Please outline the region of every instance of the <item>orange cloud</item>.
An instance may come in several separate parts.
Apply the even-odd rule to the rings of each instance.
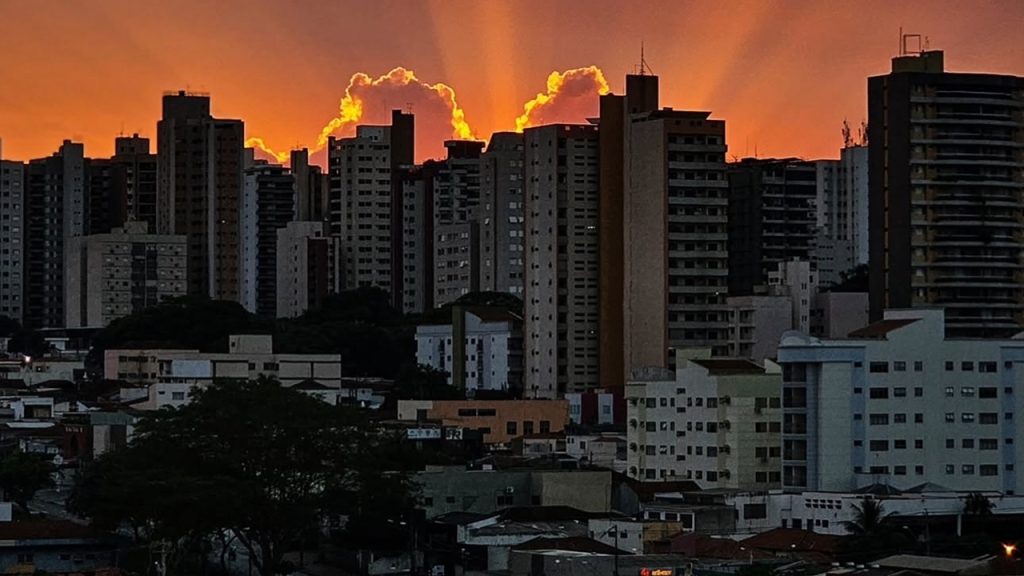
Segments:
[[[332,119],[322,128],[311,151],[316,152],[325,148],[330,137],[348,137],[355,134],[355,124],[389,124],[391,111],[395,109],[411,110],[416,115],[416,146],[418,159],[444,155],[443,141],[449,139],[474,139],[474,132],[466,120],[464,110],[458,106],[454,89],[443,83],[429,84],[418,79],[413,71],[397,66],[386,74],[373,78],[364,73],[357,73],[352,76],[340,102],[338,116]],[[246,141],[246,146],[254,146],[283,162],[287,160],[289,154],[274,152],[261,138],[253,137]]]
[[[547,79],[547,90],[524,104],[523,114],[516,118],[515,125],[516,132],[522,132],[526,127],[559,122],[579,122],[587,117],[595,114],[598,108],[598,100],[593,96],[609,93],[609,86],[602,71],[595,66],[566,70],[560,73],[554,70]]]

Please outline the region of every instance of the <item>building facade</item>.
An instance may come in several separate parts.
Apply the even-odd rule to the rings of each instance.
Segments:
[[[493,134],[480,160],[480,205],[478,211],[480,246],[480,289],[484,291],[505,292],[523,297],[524,283],[524,205],[523,188],[524,166],[524,142],[522,134],[510,132],[499,132]]]
[[[243,152],[244,126],[241,120],[216,119],[210,115],[210,96],[180,91],[163,95],[163,117],[158,123],[158,172],[159,176],[156,234],[186,235],[187,243],[189,294],[204,295],[214,299],[240,301],[239,279],[240,235],[239,225],[240,203],[243,186]]]
[[[676,373],[660,368],[637,371],[626,387],[627,409],[627,474],[633,478],[649,481],[663,481],[667,479],[692,480],[703,489],[720,488],[763,490],[781,487],[781,433],[782,421],[781,398],[781,369],[769,361],[763,367],[746,360],[712,359],[706,349],[698,359],[692,350],[677,352]]]
[[[527,129],[524,134],[525,258],[525,313],[526,317],[524,395],[531,398],[560,398],[567,392],[582,392],[598,387],[598,144],[596,127],[576,125],[552,125]]]
[[[434,176],[433,195],[434,243],[434,267],[433,306],[437,307],[454,301],[465,294],[480,290],[479,227],[477,212],[480,201],[480,156],[484,143],[475,141],[445,141],[448,156],[445,161],[438,163]]]
[[[1024,321],[1024,271],[1020,256],[1024,247],[1024,196],[1024,77],[945,72],[941,50],[893,58],[891,73],[868,79],[870,212],[870,286],[872,319],[881,319],[884,309],[943,306],[950,336],[1006,337],[1019,331]]]
[[[451,321],[443,324],[426,324],[416,327],[417,363],[448,373],[448,383],[471,394],[478,390],[498,390],[519,393],[522,389],[523,354],[522,318],[505,309],[485,307],[465,307],[457,305],[452,307]]]
[[[670,348],[709,347],[717,354],[726,354],[729,328],[727,296],[730,261],[728,247],[728,186],[725,161],[725,121],[708,118],[711,113],[665,110],[632,116],[626,156],[629,162],[624,213],[624,335],[625,370],[654,366],[670,367],[674,360]]]
[[[0,314],[23,323],[25,295],[24,273],[26,250],[26,227],[23,218],[25,199],[26,167],[22,162],[0,161],[0,229],[0,245],[5,246],[0,252]]]
[[[870,484],[885,483],[901,490],[927,482],[953,490],[1019,492],[1023,483],[1014,468],[1022,454],[1015,425],[1024,377],[1024,343],[1017,340],[957,339],[944,335],[944,312],[940,309],[888,310],[884,319],[850,334],[846,340],[821,340],[796,333],[788,334],[779,347],[778,358],[783,368],[783,486],[790,490],[850,491]]]
[[[325,235],[323,222],[290,222],[277,230],[276,265],[276,318],[293,318],[320,307],[329,292],[331,279],[330,258],[335,249],[332,238]]]
[[[117,228],[109,233],[70,238],[66,240],[68,256],[65,271],[65,327],[104,327],[114,320],[140,311],[168,299],[184,296],[187,292],[187,241],[183,235],[168,235],[150,234],[146,221],[130,221],[122,228]]]
[[[247,166],[245,170],[240,219],[241,242],[240,271],[240,302],[250,312],[263,316],[274,317],[277,309],[277,248],[279,231],[295,220],[297,211],[295,188],[295,179],[288,168],[251,159],[252,149],[247,149]]]
[[[63,326],[65,319],[64,297],[66,240],[88,234],[88,223],[84,148],[82,144],[65,140],[58,152],[47,158],[33,160],[28,163],[24,207],[25,244],[24,291],[24,324],[33,328],[55,328]]]
[[[569,423],[568,404],[563,400],[502,400],[496,401],[474,400],[398,400],[398,419],[404,421],[439,421],[445,427],[454,427],[480,430],[485,444],[505,444],[520,436],[562,432]]]

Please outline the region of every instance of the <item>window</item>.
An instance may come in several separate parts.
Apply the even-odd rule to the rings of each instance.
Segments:
[[[915,475],[916,475],[920,476],[924,474],[924,466],[920,465],[916,465],[918,466],[915,466]]]
[[[948,449],[954,449],[955,447],[955,439],[947,438],[945,441],[945,447]]]
[[[862,420],[862,414],[858,413],[855,413],[853,416],[854,421],[858,421]]]
[[[964,371],[973,371],[974,369],[974,363],[969,361],[965,361],[961,363],[961,370]]]
[[[978,397],[988,399],[997,397],[997,387],[982,387],[978,389]]]
[[[951,475],[955,474],[955,466],[951,464],[947,464],[945,467],[945,472],[947,475]]]
[[[998,475],[998,465],[979,465],[979,472],[980,476],[994,476]]]
[[[955,423],[955,413],[951,412],[947,412],[946,414],[945,412],[945,422],[950,423]]]
[[[523,421],[523,435],[529,435],[534,433],[534,427],[532,421]],[[648,427],[655,423],[648,422]]]
[[[984,438],[979,440],[979,450],[996,450],[998,447],[998,439]]]
[[[887,425],[889,422],[889,418],[888,414],[869,414],[869,425]]]
[[[906,449],[907,445],[906,440],[902,439],[898,439],[893,441],[893,449]]]
[[[904,361],[896,361],[893,363],[893,367],[894,371],[901,372],[906,371],[906,362]]]
[[[979,362],[978,366],[979,372],[986,373],[995,373],[997,370],[997,362]]]
[[[924,422],[923,421],[923,413],[915,413],[914,418],[914,422],[919,424]]]
[[[906,388],[904,387],[897,387],[893,389],[893,396],[896,397],[906,397]]]
[[[889,366],[887,362],[870,362],[869,367],[869,371],[873,373],[887,373],[889,370]]]
[[[975,472],[975,465],[965,464],[961,468],[961,473],[965,475],[973,475]]]
[[[975,387],[970,387],[964,386],[966,387],[961,387],[960,391],[962,397],[973,397],[975,394]]]
[[[914,364],[914,371],[917,372],[922,372],[923,370],[923,362],[921,361],[915,361]]]
[[[885,399],[889,398],[889,392],[888,388],[877,387],[873,387],[869,389],[869,397],[873,399]]]
[[[923,387],[915,387],[914,390],[914,396],[917,397],[923,397]]]
[[[915,439],[915,449],[923,449],[924,447],[923,443],[923,439]]]
[[[963,413],[962,412],[961,417],[962,422],[967,423],[973,423],[975,420],[975,415],[972,413]]]
[[[954,362],[952,361],[946,361],[944,365],[946,371],[953,371],[954,369]]]
[[[549,433],[551,430],[550,421],[543,420],[541,421],[540,422],[540,432],[543,433]]]
[[[900,465],[894,467],[894,475],[901,476],[906,475],[906,466]]]
[[[950,397],[954,396],[955,391],[954,387],[950,386],[949,386],[945,388],[945,396]]]
[[[762,503],[756,504],[743,504],[743,515],[744,519],[763,519],[767,518],[766,504]]]
[[[871,440],[869,444],[869,450],[874,451],[888,451],[889,447],[889,444],[887,440]]]
[[[973,449],[974,447],[974,439],[970,439],[964,438],[966,439],[962,439],[962,448],[967,449]]]
[[[428,507],[433,506],[433,498],[431,497],[425,497],[423,500],[423,504]]]
[[[477,415],[477,409],[461,408],[457,412],[458,416],[462,417],[475,416]]]
[[[981,424],[985,424],[989,425],[998,423],[998,413],[979,413],[979,421]],[[973,414],[971,414],[972,420],[973,422]]]
[[[511,436],[517,436],[517,422],[513,421],[508,421],[506,424],[506,433]]]
[[[896,424],[906,424],[907,420],[906,414],[902,413],[898,413],[893,415],[893,422]]]

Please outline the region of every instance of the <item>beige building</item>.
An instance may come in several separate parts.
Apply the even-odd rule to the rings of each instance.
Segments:
[[[130,221],[106,234],[66,238],[68,256],[65,262],[65,322],[67,327],[102,327],[117,319],[134,313],[168,299],[184,296],[188,291],[186,235],[149,234],[147,222],[143,221]]]
[[[301,315],[308,310],[318,308],[326,297],[331,286],[330,256],[333,251],[334,239],[324,235],[324,224],[320,222],[289,222],[286,226],[277,230],[276,273],[276,318],[293,318]]]
[[[721,488],[752,490],[765,490],[781,487],[781,396],[782,376],[779,366],[769,361],[763,367],[747,360],[711,359],[708,350],[681,350],[677,352],[675,373],[659,368],[637,371],[626,387],[627,409],[627,475],[642,480],[684,479],[695,481],[702,489]]]
[[[154,408],[162,407],[169,401],[185,403],[195,387],[208,385],[217,379],[234,379],[251,380],[263,376],[277,379],[283,386],[291,387],[311,380],[329,388],[341,388],[341,356],[332,354],[274,354],[272,335],[234,335],[229,337],[229,351],[225,353],[204,353],[197,350],[173,349],[119,349],[106,350],[104,358],[104,378],[111,380],[121,380],[129,384],[150,386],[150,400]]]
[[[521,436],[562,432],[569,423],[568,402],[561,400],[403,400],[398,401],[398,419],[404,421],[439,421],[445,427],[469,428],[481,431],[485,444],[507,443]]]
[[[526,319],[525,344],[524,396],[531,398],[562,398],[566,392],[585,392],[598,387],[598,138],[596,126],[551,125],[525,130],[525,283],[524,306]]]
[[[725,121],[708,118],[710,113],[666,109],[632,116],[626,151],[624,218],[624,367],[627,374],[633,369],[651,366],[670,367],[673,360],[670,348],[710,347],[716,355],[726,353],[729,329],[727,295],[728,271],[727,226],[728,182],[725,175]]]

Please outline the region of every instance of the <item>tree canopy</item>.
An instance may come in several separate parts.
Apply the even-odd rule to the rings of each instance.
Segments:
[[[27,510],[28,503],[38,490],[53,486],[52,474],[55,468],[52,463],[39,455],[15,451],[0,460],[0,487],[6,499],[17,504],[23,509]]]
[[[310,533],[320,529],[326,520],[345,517],[352,527],[364,526],[366,514],[397,514],[411,507],[414,490],[406,472],[400,468],[404,458],[394,453],[404,445],[367,424],[356,411],[327,404],[268,379],[251,382],[221,382],[198,392],[191,403],[177,409],[168,409],[142,419],[129,446],[103,455],[84,470],[69,500],[69,508],[102,528],[130,525],[140,536],[177,542],[229,533],[247,548],[261,574],[273,575],[285,552]],[[385,511],[378,504],[388,502]]]

